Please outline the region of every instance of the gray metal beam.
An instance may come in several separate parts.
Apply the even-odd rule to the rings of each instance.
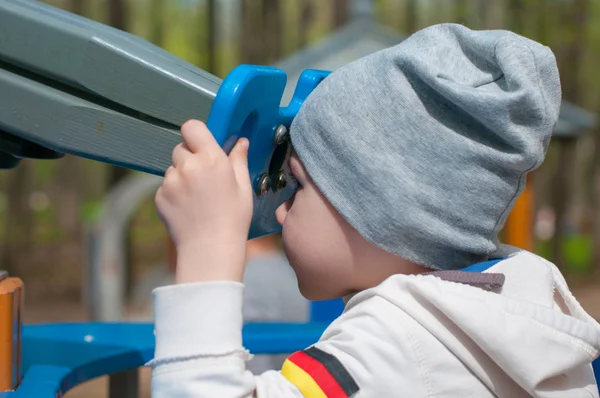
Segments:
[[[183,122],[192,118],[206,121],[222,80],[135,36],[33,0],[5,0],[0,3],[0,130],[59,152],[72,154],[155,174],[162,175],[170,163],[170,154],[174,146],[181,141],[178,128]]]
[[[127,113],[125,109],[101,105],[21,75],[4,69],[0,75],[0,129],[59,152],[68,153],[154,174],[163,174],[171,162],[170,154],[174,146],[182,140],[175,127],[147,122]]]

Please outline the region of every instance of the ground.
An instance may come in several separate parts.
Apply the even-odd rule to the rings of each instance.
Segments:
[[[36,300],[33,302],[27,303],[25,319],[27,323],[80,321],[85,319],[85,312],[81,305],[74,301],[55,299],[51,301],[45,300]],[[596,319],[600,319],[600,285],[596,283],[593,284],[576,281],[573,285],[572,290],[575,296],[585,309]],[[77,387],[66,394],[65,398],[107,398],[108,382],[106,377],[83,384]],[[148,369],[140,369],[140,377],[141,381],[140,390],[140,398],[150,398],[150,373]]]

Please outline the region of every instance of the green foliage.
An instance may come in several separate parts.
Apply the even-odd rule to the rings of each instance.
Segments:
[[[98,200],[92,200],[84,202],[79,210],[80,217],[82,224],[87,225],[91,224],[97,221],[102,207],[102,202]]]
[[[409,2],[414,1],[416,15],[413,26],[417,28],[441,22],[461,22],[473,28],[509,28],[549,46],[556,52],[564,83],[580,85],[578,104],[593,110],[600,109],[600,76],[597,72],[597,65],[600,61],[600,0],[375,0],[379,21],[405,34],[410,21],[405,17]],[[205,3],[200,1],[196,7],[185,6],[179,0],[122,0],[127,3],[129,31],[151,41],[190,63],[203,67],[207,64],[207,40]],[[82,223],[89,224],[97,219],[105,184],[102,169],[106,166],[90,161],[82,161],[81,208],[77,210]],[[157,216],[151,198],[136,213],[132,228],[134,243],[163,243],[165,232]],[[285,57],[298,50],[301,25],[300,20],[301,0],[281,0],[282,52]],[[587,272],[591,268],[592,245],[590,236],[568,236],[562,241],[569,271],[577,273]],[[70,238],[58,227],[56,203],[51,203],[50,207],[34,213],[34,239],[40,243],[59,243]],[[309,0],[313,7],[313,17],[305,30],[308,42],[313,43],[321,39],[331,31],[332,1]],[[61,177],[54,161],[35,161],[31,190],[51,191]],[[219,68],[216,74],[223,77],[239,62],[240,37],[229,40],[219,40],[216,52]],[[86,3],[85,11],[88,18],[107,23],[107,0],[78,0]],[[574,6],[584,4],[587,8],[583,29],[574,19]],[[565,49],[579,46],[581,55],[576,66],[568,56],[563,56]],[[550,256],[549,242],[539,242],[537,249],[541,255]],[[57,7],[69,7],[69,0],[44,0]],[[0,193],[6,193],[7,177],[0,173]],[[6,206],[0,206],[0,218],[6,214]],[[0,228],[0,238],[5,234],[6,228]]]
[[[593,245],[591,237],[583,235],[571,235],[563,238],[562,243],[567,273],[572,274],[584,274],[592,270]],[[538,241],[536,247],[537,254],[545,258],[549,258],[551,255],[552,249],[550,241]]]

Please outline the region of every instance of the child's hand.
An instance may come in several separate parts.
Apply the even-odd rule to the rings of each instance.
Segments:
[[[173,166],[167,170],[162,186],[158,189],[155,200],[159,215],[165,224],[176,246],[178,255],[176,279],[178,283],[184,283],[214,280],[232,280],[241,281],[243,274],[247,238],[253,210],[253,197],[247,162],[248,139],[240,139],[228,157],[204,124],[198,121],[188,121],[182,126],[181,131],[184,143],[177,146],[173,152]]]

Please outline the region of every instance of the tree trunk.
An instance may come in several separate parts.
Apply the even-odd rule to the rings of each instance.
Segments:
[[[165,14],[164,0],[151,0],[150,7],[150,24],[151,28],[149,40],[154,44],[160,47],[164,46],[165,33],[164,12]]]
[[[573,29],[573,38],[571,42],[567,44],[564,50],[563,67],[567,66],[568,70],[561,70],[562,74],[566,84],[563,84],[563,97],[569,101],[579,103],[581,99],[580,92],[580,82],[579,80],[583,57],[585,52],[585,47],[587,36],[587,29],[589,17],[587,0],[574,0],[574,3],[569,5],[568,10],[570,13],[569,19],[570,23],[569,29]]]
[[[418,0],[406,0],[405,11],[405,26],[404,28],[406,31],[402,33],[411,34],[417,30],[418,26],[417,20],[418,16]]]
[[[127,22],[127,7],[126,0],[108,0],[108,24],[113,27],[125,31],[128,29]],[[128,174],[128,170],[126,169],[114,166],[109,166],[108,179],[108,188],[112,187]]]
[[[4,245],[2,264],[0,268],[6,270],[10,273],[18,276],[23,274],[17,274],[17,270],[22,271],[23,261],[23,255],[29,251],[32,242],[33,224],[33,220],[32,213],[29,207],[29,195],[31,190],[32,180],[32,171],[33,164],[31,160],[23,159],[15,169],[8,171],[7,196],[7,209],[5,218]]]
[[[66,156],[58,161],[55,180],[58,189],[57,194],[58,221],[61,229],[66,232],[68,239],[73,242],[79,242],[81,235],[81,223],[79,213],[81,202],[81,194],[80,189],[81,183],[81,168],[83,164],[82,159],[69,155],[64,155]]]
[[[522,24],[522,11],[523,5],[522,0],[508,0],[507,18],[508,18],[507,24],[510,30],[516,33],[521,33],[523,25]]]
[[[85,16],[85,10],[86,0],[69,0],[67,7],[67,11],[68,10],[73,13],[81,16]]]
[[[332,21],[334,29],[343,26],[347,22],[348,18],[348,0],[333,0],[333,6]]]
[[[207,67],[207,71],[213,74],[217,74],[217,67],[218,69],[217,60],[217,20],[218,16],[216,0],[208,0],[207,3],[207,54],[208,58]]]
[[[490,24],[489,22],[489,18],[491,14],[490,9],[494,7],[494,0],[477,0],[476,5],[476,12],[477,20],[476,27],[479,29],[487,29]]]
[[[592,227],[593,229],[593,271],[596,277],[600,277],[600,127],[597,127],[595,134],[595,151],[593,161],[593,182],[594,186],[593,197],[593,204],[594,214]]]
[[[470,27],[469,24],[470,5],[473,4],[467,0],[454,0],[454,11],[455,19],[456,23],[466,25],[464,26]]]
[[[301,0],[300,7],[300,14],[298,44],[298,48],[303,48],[307,46],[308,42],[308,30],[310,22],[313,17],[313,13],[314,11],[312,2],[309,0]]]
[[[262,28],[261,30],[262,20],[262,11],[261,3],[257,0],[242,0],[242,36],[240,41],[241,47],[242,62],[250,64],[260,64],[263,57]]]
[[[108,0],[108,24],[113,27],[124,31],[128,31],[128,15],[127,0]],[[131,232],[129,229],[125,238],[126,264],[129,264],[126,268],[126,282],[127,292],[130,292],[131,285],[133,279],[131,273],[133,267],[131,266],[132,256],[132,239]],[[115,166],[109,166],[108,175],[108,189],[113,187],[129,174],[129,170],[127,169]]]
[[[587,0],[575,0],[574,4],[566,5],[564,11],[568,15],[569,29],[573,29],[572,42],[563,43],[558,53],[559,65],[561,69],[563,98],[574,103],[580,103],[580,89],[579,78],[584,52],[584,45],[586,38],[587,18]],[[554,182],[553,202],[555,214],[555,232],[552,242],[552,259],[559,268],[564,267],[563,239],[566,232],[571,197],[573,187],[569,185],[569,181],[573,179],[573,168],[576,158],[576,142],[572,140],[558,142],[558,160],[556,178]]]
[[[281,58],[282,52],[282,17],[281,13],[280,0],[263,0],[263,13],[264,17],[263,30],[262,34],[265,45],[265,63],[272,63],[277,61]]]
[[[538,22],[537,25],[537,36],[538,41],[545,45],[548,45],[549,28],[548,17],[549,12],[538,12],[537,15]],[[537,5],[539,10],[549,10],[549,5],[547,0],[539,0]]]
[[[551,241],[551,259],[559,269],[564,270],[565,261],[563,247],[563,239],[568,226],[568,208],[571,189],[572,191],[572,165],[575,159],[575,154],[576,142],[573,140],[568,140],[559,143],[558,152],[557,170],[555,172],[555,177],[552,186],[552,204],[554,209],[555,215],[554,235]]]
[[[128,25],[127,27],[128,12],[126,0],[107,0],[108,4],[108,24],[120,30],[127,31]]]

